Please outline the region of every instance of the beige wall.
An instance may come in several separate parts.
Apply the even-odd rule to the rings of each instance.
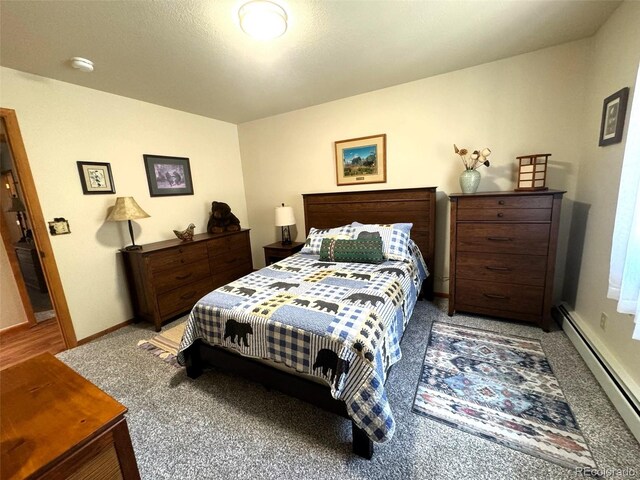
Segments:
[[[0,72],[1,89],[0,104],[16,111],[45,219],[63,217],[69,220],[72,234],[50,237],[78,340],[133,318],[123,272],[117,250],[130,242],[126,223],[105,223],[107,208],[114,204],[116,196],[132,196],[152,217],[133,222],[137,243],[146,243],[173,238],[172,229],[183,229],[191,222],[196,223],[196,233],[205,231],[211,200],[228,202],[244,226],[248,226],[245,197],[236,126],[231,124],[8,69],[2,68]],[[190,157],[195,195],[189,196],[150,198],[142,157],[145,153]],[[110,162],[117,195],[83,195],[75,161]]]
[[[278,232],[273,225],[274,207],[284,202],[294,207],[297,221],[298,241],[304,238],[302,193],[426,186],[438,186],[437,227],[435,270],[436,291],[447,292],[449,209],[447,194],[459,191],[458,177],[463,169],[453,150],[453,144],[471,149],[489,147],[493,150],[490,169],[481,168],[481,191],[513,189],[516,155],[552,152],[548,186],[568,190],[568,199],[563,210],[562,237],[559,255],[559,272],[563,271],[565,247],[571,215],[571,200],[574,196],[583,132],[584,101],[590,44],[588,40],[576,42],[340,100],[285,114],[239,125],[239,135],[250,222],[253,228],[254,265],[264,265],[261,246],[276,241]],[[380,133],[387,133],[387,183],[338,188],[336,184],[333,141]]]
[[[627,124],[632,98],[637,96],[633,89],[640,59],[640,2],[624,2],[593,38],[593,51],[589,75],[588,95],[586,99],[586,125],[583,145],[584,157],[581,162],[576,199],[576,207],[572,222],[570,242],[573,249],[568,261],[572,268],[567,270],[564,297],[576,313],[576,320],[630,388],[634,389],[636,397],[640,399],[640,342],[631,339],[633,321],[631,316],[616,313],[616,302],[606,298],[608,283],[610,253],[619,182],[628,125],[622,143],[598,148],[598,141],[603,99],[624,87],[631,87],[627,117]],[[600,328],[600,312],[605,312],[609,317],[605,331]]]
[[[0,330],[20,323],[27,322],[27,317],[10,264],[4,244],[5,243],[0,241]]]

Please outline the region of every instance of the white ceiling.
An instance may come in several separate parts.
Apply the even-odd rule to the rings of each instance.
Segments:
[[[289,13],[289,28],[283,37],[267,42],[254,41],[240,30],[236,14],[242,0],[70,1],[0,1],[0,65],[221,120],[240,123],[479,64],[591,36],[622,2],[616,1],[540,1],[518,0],[505,1],[277,0]],[[70,68],[69,59],[75,55],[88,58],[95,62],[95,71],[89,75]]]

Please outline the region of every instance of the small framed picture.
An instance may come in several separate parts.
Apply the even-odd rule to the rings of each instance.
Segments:
[[[386,134],[371,136],[344,140],[335,142],[336,168],[337,186],[347,185],[377,183],[386,183]]]
[[[605,146],[621,142],[623,133],[628,97],[630,88],[626,87],[608,97],[604,100],[599,141],[599,146]]]
[[[114,194],[116,192],[112,176],[111,168],[109,163],[87,162],[78,161],[77,165],[84,194]]]
[[[172,157],[156,155],[143,154],[146,173],[151,197],[165,196],[194,195],[189,159],[181,157]]]

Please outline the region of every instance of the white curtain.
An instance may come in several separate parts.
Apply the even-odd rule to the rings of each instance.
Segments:
[[[640,72],[639,70],[634,91],[634,100],[631,111],[623,162],[613,237],[610,270],[608,297],[618,301],[617,311],[621,313],[633,314],[635,318],[634,339],[640,340],[640,160],[640,97],[638,93],[640,85]]]

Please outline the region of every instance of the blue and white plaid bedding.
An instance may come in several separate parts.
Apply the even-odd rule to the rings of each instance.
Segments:
[[[393,436],[395,424],[384,387],[388,368],[401,359],[400,342],[404,329],[412,312],[423,281],[429,273],[418,247],[410,240],[411,262],[388,261],[382,264],[342,263],[321,262],[317,255],[297,254],[239,279],[206,295],[192,308],[178,354],[178,363],[185,365],[184,352],[196,339],[235,350],[243,355],[282,363],[293,370],[320,378],[331,386],[332,397],[345,402],[350,418],[376,442],[385,442]]]

